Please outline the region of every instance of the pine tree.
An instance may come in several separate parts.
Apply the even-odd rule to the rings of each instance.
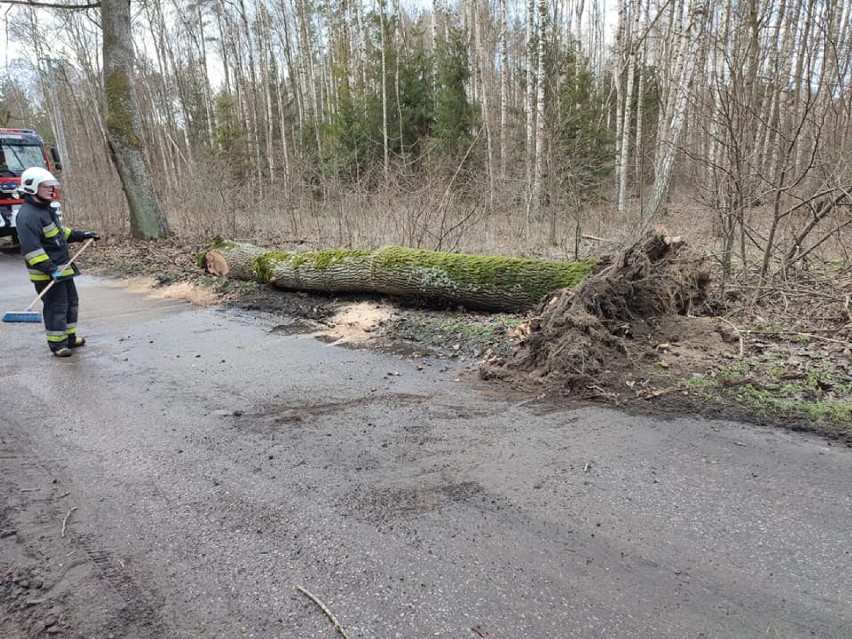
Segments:
[[[460,168],[469,176],[475,167],[476,154],[471,152],[479,131],[480,119],[477,106],[469,100],[466,89],[470,74],[469,61],[466,45],[466,36],[462,30],[450,27],[447,40],[437,44],[437,74],[435,91],[434,124],[430,150],[434,158],[433,163],[453,172]]]

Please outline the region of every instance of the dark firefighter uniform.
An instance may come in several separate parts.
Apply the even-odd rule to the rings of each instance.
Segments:
[[[28,269],[29,276],[39,294],[52,282],[54,272],[68,263],[70,257],[67,243],[82,241],[97,236],[89,231],[76,231],[63,227],[55,209],[51,204],[27,194],[17,214],[16,223],[21,250]],[[73,264],[63,270],[61,276],[43,298],[43,315],[49,348],[55,352],[61,349],[78,345],[76,336],[79,299],[73,278],[80,273],[77,265]]]

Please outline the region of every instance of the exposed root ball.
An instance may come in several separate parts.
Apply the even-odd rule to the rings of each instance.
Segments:
[[[598,392],[619,382],[619,371],[627,370],[635,358],[644,358],[645,354],[629,338],[639,326],[668,315],[684,315],[706,299],[711,279],[705,256],[689,249],[682,241],[660,230],[645,237],[615,257],[610,264],[572,290],[561,290],[543,302],[525,328],[526,337],[506,364],[487,364],[479,371],[482,378],[515,378],[521,374],[572,390],[595,387]]]
[[[644,238],[620,254],[613,263],[597,274],[588,278],[572,292],[556,293],[561,298],[556,308],[550,309],[545,305],[546,312],[559,314],[572,312],[581,308],[604,322],[644,319],[672,314],[685,314],[706,299],[708,286],[711,280],[709,268],[703,255],[687,247],[680,238],[667,236],[664,231],[658,231]]]

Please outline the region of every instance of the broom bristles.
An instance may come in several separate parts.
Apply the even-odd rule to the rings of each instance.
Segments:
[[[10,312],[3,315],[2,322],[21,323],[41,323],[41,315],[37,312]]]

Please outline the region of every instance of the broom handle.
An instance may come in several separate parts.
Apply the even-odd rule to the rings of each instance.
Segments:
[[[76,259],[89,247],[94,240],[93,238],[86,241],[82,247],[76,252],[64,266],[60,267],[60,270],[64,270],[73,264]],[[30,309],[38,303],[47,292],[53,287],[58,280],[52,279],[50,283],[44,288],[27,308]]]

